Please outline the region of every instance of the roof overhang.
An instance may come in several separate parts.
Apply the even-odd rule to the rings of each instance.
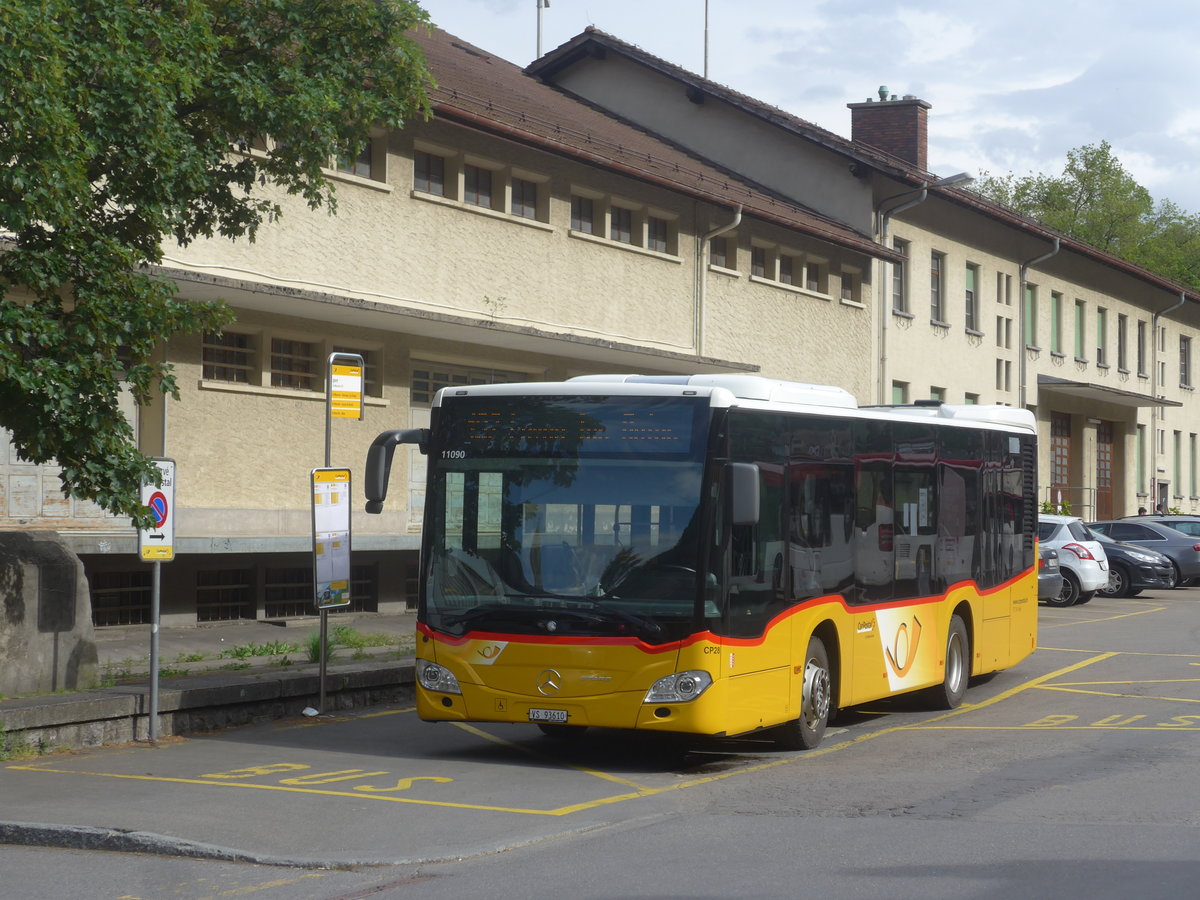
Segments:
[[[1182,403],[1175,401],[1154,398],[1145,394],[1090,382],[1076,381],[1049,375],[1038,374],[1038,394],[1046,393],[1089,401],[1107,403],[1135,408],[1148,407],[1181,407]]]
[[[225,301],[230,307],[316,320],[459,343],[465,346],[500,348],[528,354],[561,357],[610,370],[638,372],[645,370],[670,374],[725,373],[755,373],[761,369],[757,365],[620,341],[466,316],[407,304],[402,300],[379,300],[233,278],[208,272],[171,267],[152,267],[155,274],[175,281],[181,297],[202,301]]]

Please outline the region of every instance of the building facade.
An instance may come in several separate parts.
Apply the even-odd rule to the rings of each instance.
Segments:
[[[435,79],[433,119],[379,134],[354,164],[327,173],[338,189],[336,217],[283,196],[284,218],[261,229],[255,243],[210,240],[168,249],[161,274],[174,280],[184,298],[229,302],[238,319],[220,334],[173,337],[161,349],[176,371],[182,398],[130,411],[143,453],[176,459],[176,559],[163,567],[163,622],[176,625],[235,618],[279,619],[312,614],[310,470],[324,464],[327,360],[333,352],[359,353],[367,363],[365,419],[333,421],[331,464],[351,468],[359,497],[366,448],[379,431],[424,425],[435,390],[455,384],[562,378],[604,372],[742,372],[843,387],[865,404],[920,399],[1030,406],[1040,421],[1042,492],[1088,518],[1128,513],[1159,498],[1186,511],[1199,511],[1192,339],[1200,333],[1195,295],[950,186],[923,169],[927,103],[911,98],[851,104],[855,135],[849,141],[589,30],[523,70],[437,30],[422,38]],[[150,578],[129,523],[62,497],[54,469],[24,464],[0,445],[0,528],[60,531],[86,563],[97,625],[148,621]],[[398,459],[385,514],[353,513],[353,609],[401,611],[414,601],[423,492],[423,458],[408,447]]]

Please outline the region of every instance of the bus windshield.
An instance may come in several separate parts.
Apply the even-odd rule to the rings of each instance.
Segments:
[[[445,399],[435,420],[430,453],[429,501],[425,524],[427,588],[421,610],[422,622],[436,630],[455,635],[478,631],[575,636],[633,636],[654,644],[678,639],[693,630],[701,600],[699,517],[709,411],[703,398],[555,396],[511,397],[470,396]]]

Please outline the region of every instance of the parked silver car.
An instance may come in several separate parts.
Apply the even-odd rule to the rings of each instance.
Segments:
[[[1063,607],[1090,601],[1098,589],[1108,584],[1109,578],[1107,558],[1101,544],[1087,529],[1080,518],[1074,516],[1043,514],[1039,516],[1038,535],[1040,546],[1057,550],[1064,587],[1057,598],[1046,599],[1047,605]]]

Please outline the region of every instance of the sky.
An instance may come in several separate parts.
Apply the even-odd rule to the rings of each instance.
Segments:
[[[847,138],[851,135],[849,103],[873,98],[882,84],[895,96],[914,95],[930,103],[928,165],[934,174],[1062,174],[1068,150],[1106,140],[1127,171],[1158,200],[1171,200],[1185,211],[1200,214],[1200,7],[1192,0],[898,0],[552,0],[541,12],[543,54],[592,26],[699,75],[705,72],[705,11],[707,6],[707,77]],[[435,24],[470,43],[523,67],[537,57],[538,0],[419,0]]]

